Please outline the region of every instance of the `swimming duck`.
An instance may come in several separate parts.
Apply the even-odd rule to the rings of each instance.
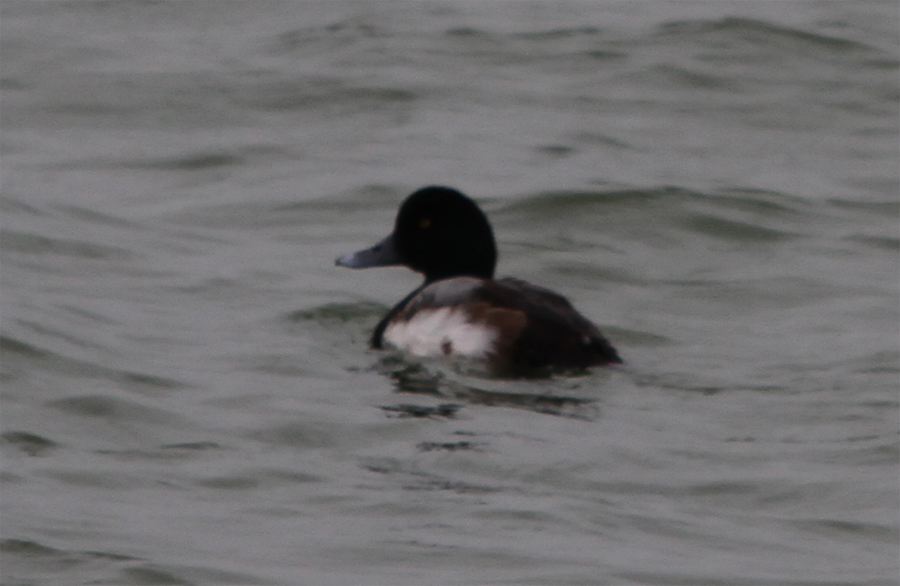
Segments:
[[[353,268],[404,265],[424,275],[424,282],[392,308],[376,326],[371,339],[372,348],[384,348],[386,344],[413,355],[464,358],[486,363],[489,372],[501,376],[527,376],[558,369],[580,369],[600,365],[621,364],[622,360],[616,350],[594,325],[575,310],[566,298],[552,291],[515,278],[494,279],[497,251],[492,229],[484,213],[473,200],[455,189],[439,186],[427,186],[412,193],[400,207],[392,233],[373,247],[336,258],[336,265]]]

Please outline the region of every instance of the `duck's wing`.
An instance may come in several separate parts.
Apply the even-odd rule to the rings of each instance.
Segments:
[[[619,364],[623,362],[617,351],[594,324],[578,312],[565,297],[551,290],[514,278],[506,278],[491,282],[495,303],[521,311],[526,317],[526,324],[513,348],[512,361],[525,367],[537,368],[554,366],[584,368],[598,365]]]

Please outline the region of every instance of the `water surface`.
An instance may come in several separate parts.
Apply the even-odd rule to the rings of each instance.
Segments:
[[[2,8],[2,478],[2,584],[723,584],[758,585],[895,584],[898,576],[898,158],[898,14],[894,2],[217,2],[4,2]],[[628,363],[623,367],[543,381],[487,381],[461,375],[439,364],[413,364],[366,348],[371,329],[385,311],[419,282],[402,267],[360,272],[333,267],[333,258],[385,236],[400,202],[413,189],[433,183],[454,185],[479,200],[494,224],[500,250],[499,272],[559,290],[606,332]]]

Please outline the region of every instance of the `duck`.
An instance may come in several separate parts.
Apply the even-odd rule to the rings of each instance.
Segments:
[[[511,378],[537,376],[560,371],[584,370],[590,367],[624,364],[619,353],[595,325],[577,311],[565,297],[553,291],[516,278],[494,278],[497,261],[497,248],[492,228],[485,214],[470,197],[451,187],[432,185],[414,191],[400,206],[392,232],[376,245],[338,257],[335,265],[355,269],[403,265],[423,275],[423,282],[386,313],[374,329],[369,345],[375,349],[394,348],[408,355],[456,359],[484,365],[490,375]]]

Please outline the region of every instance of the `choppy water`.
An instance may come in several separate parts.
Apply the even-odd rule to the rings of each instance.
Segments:
[[[896,2],[4,2],[2,6],[2,584],[725,584],[742,585],[895,584],[898,579],[898,193],[898,14]],[[623,368],[552,381],[505,382],[464,379],[433,364],[418,368],[369,352],[365,341],[380,315],[418,282],[404,269],[357,272],[334,268],[333,258],[384,236],[404,195],[429,182],[454,185],[481,201],[495,225],[501,272],[558,289],[601,326],[629,363]]]

